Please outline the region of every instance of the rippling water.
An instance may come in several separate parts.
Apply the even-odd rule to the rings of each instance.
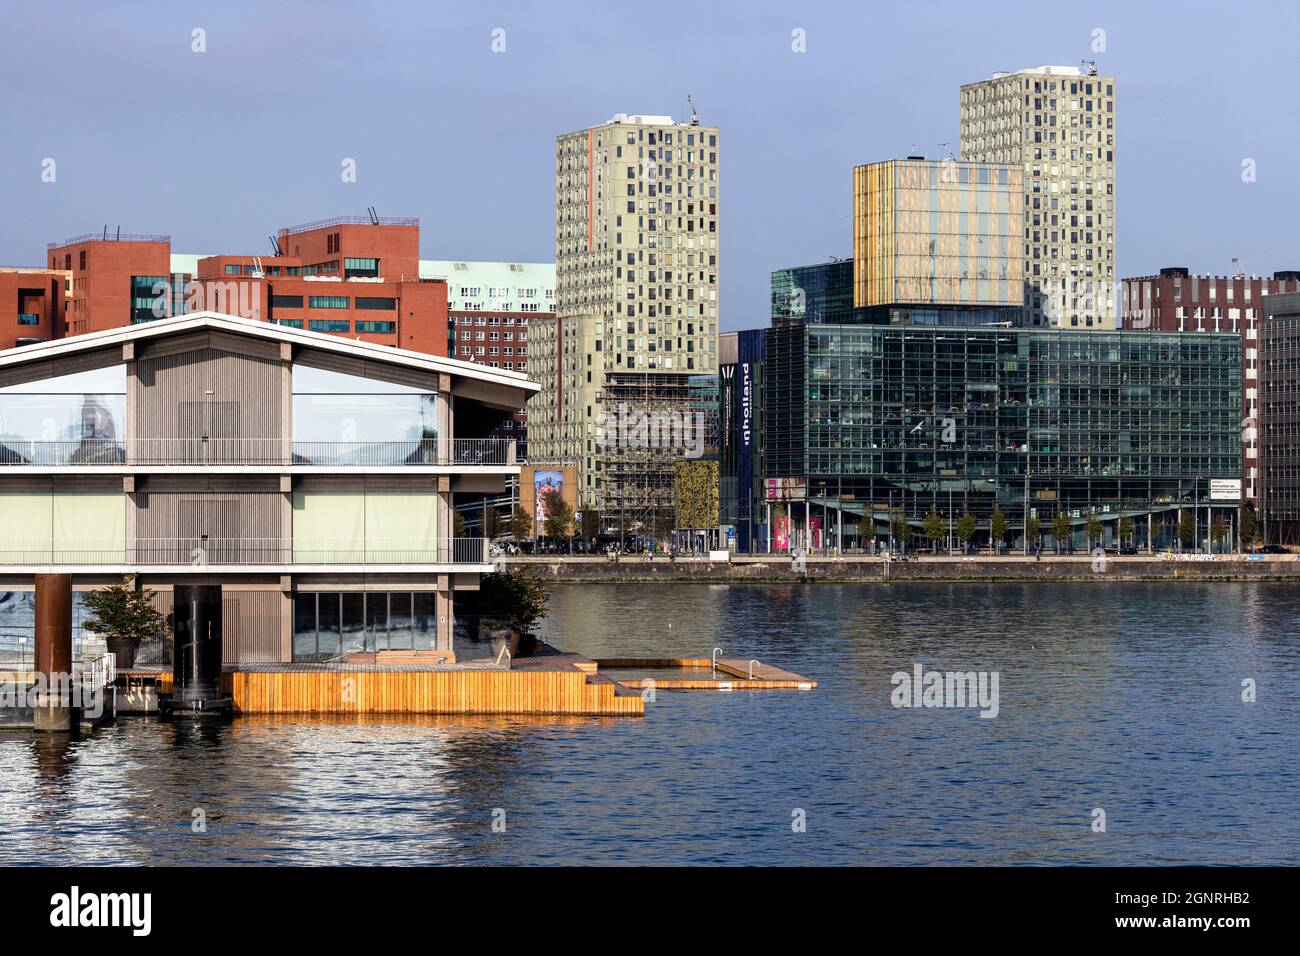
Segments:
[[[661,692],[643,720],[545,720],[438,718],[399,721],[243,718],[221,727],[129,718],[78,743],[54,743],[25,732],[0,732],[0,863],[246,863],[775,864],[1298,863],[1300,842],[1300,590],[1282,584],[1069,585],[560,586],[553,595],[547,636],[558,646],[593,656],[706,656],[719,644],[728,657],[760,659],[817,679],[818,691]],[[890,706],[890,675],[919,661],[929,669],[999,671],[1000,714],[983,720],[975,710],[907,710]],[[1257,682],[1258,702],[1242,703],[1244,678]],[[1091,832],[1094,807],[1106,811],[1106,833]],[[793,813],[806,814],[806,832],[793,832]],[[505,811],[505,833],[492,830],[497,809]],[[195,810],[203,811],[207,832],[194,832]]]

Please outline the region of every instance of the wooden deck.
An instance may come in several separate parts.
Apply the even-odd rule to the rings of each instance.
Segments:
[[[656,690],[813,690],[817,682],[766,663],[754,663],[752,677],[748,660],[720,659],[714,672],[711,659],[671,658],[615,658],[598,660],[550,649],[539,656],[515,659],[507,669],[489,660],[466,660],[456,664],[420,663],[278,663],[227,665],[223,670],[222,689],[233,698],[236,714],[453,715],[643,716],[642,678],[623,678],[603,672],[607,669],[668,670],[668,675],[653,677]],[[118,671],[123,684],[156,684],[159,694],[170,693],[173,678],[170,669],[142,667]],[[671,669],[704,669],[711,675],[673,677]]]
[[[455,665],[416,664],[394,665],[255,664],[227,666],[222,674],[222,689],[233,698],[236,714],[457,714],[611,716],[644,716],[644,702],[640,695],[584,669],[582,661],[566,660],[567,654],[545,658],[516,660],[510,669],[476,661]],[[130,681],[155,681],[161,694],[171,692],[171,671],[132,669],[119,675]]]
[[[749,660],[719,659],[716,668],[719,678],[699,678],[653,677],[656,689],[729,691],[740,690],[811,690],[817,687],[816,681],[771,665],[755,662],[751,673]],[[713,669],[712,659],[671,658],[603,658],[596,661],[598,667],[609,669]],[[639,688],[645,678],[629,678],[621,681],[625,686]]]

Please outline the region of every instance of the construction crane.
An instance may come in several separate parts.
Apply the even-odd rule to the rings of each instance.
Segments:
[[[1086,72],[1088,76],[1093,76],[1097,75],[1097,61],[1084,59],[1080,61],[1082,66],[1086,67]]]
[[[1244,279],[1245,273],[1241,265],[1239,257],[1232,257],[1233,273],[1233,277],[1243,277]]]
[[[696,126],[700,125],[700,117],[693,101],[692,95],[688,93],[688,103],[691,108],[691,125]]]

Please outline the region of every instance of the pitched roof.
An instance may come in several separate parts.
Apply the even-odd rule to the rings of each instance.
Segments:
[[[294,344],[356,357],[522,389],[529,394],[539,391],[540,385],[528,380],[524,374],[409,350],[209,311],[182,315],[0,351],[0,369],[61,358],[125,343],[208,329]]]

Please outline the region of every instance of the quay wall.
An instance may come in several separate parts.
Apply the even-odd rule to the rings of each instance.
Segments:
[[[507,568],[524,567],[546,580],[573,583],[659,582],[747,583],[831,582],[836,583],[884,583],[902,581],[960,582],[1199,581],[1300,581],[1300,561],[1289,555],[1250,558],[1220,554],[1209,560],[1108,556],[1103,560],[1087,555],[1044,558],[1040,561],[1020,556],[991,557],[926,556],[915,560],[888,562],[876,557],[808,557],[798,570],[787,556],[738,556],[727,562],[657,557],[651,563],[636,557],[624,557],[616,563],[604,557],[521,557],[506,559]]]

